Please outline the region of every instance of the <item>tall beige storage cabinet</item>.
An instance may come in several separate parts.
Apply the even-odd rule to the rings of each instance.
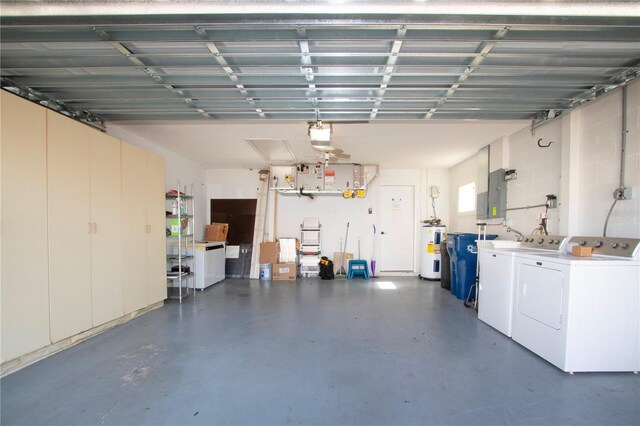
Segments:
[[[0,267],[1,297],[1,358],[3,362],[45,346],[49,344],[49,302],[47,244],[46,115],[46,109],[0,90],[0,120],[1,220],[1,263]]]
[[[145,309],[166,299],[165,182],[165,167],[163,158],[123,142],[81,123],[1,90],[0,135],[1,232],[0,259],[1,348],[2,372],[11,371],[68,346],[100,330],[95,328],[116,321],[127,321],[125,315]]]
[[[148,229],[147,238],[147,278],[148,300],[149,305],[165,300],[167,296],[166,263],[166,243],[165,188],[164,184],[165,178],[165,164],[163,158],[147,152],[146,156],[147,162],[147,188],[146,197]]]
[[[91,195],[90,186],[91,170],[90,166],[91,152],[91,129],[87,126],[69,119],[55,112],[47,111],[47,143],[48,153],[47,162],[48,188],[49,270],[51,341],[55,342],[92,328],[91,249],[91,239],[92,227],[90,203]]]
[[[147,288],[147,237],[148,225],[146,219],[146,153],[141,149],[123,142],[122,147],[122,200],[123,204],[122,217],[122,225],[123,247],[122,254],[124,294],[124,312],[128,314],[148,305]]]
[[[122,222],[121,153],[121,141],[102,133],[91,131],[91,138],[91,259],[92,321],[94,327],[105,323],[124,315],[122,273],[122,231],[121,226]]]
[[[160,157],[128,144],[122,143],[122,218],[123,252],[124,312],[129,313],[160,301],[166,299],[166,254],[164,208],[164,160]]]

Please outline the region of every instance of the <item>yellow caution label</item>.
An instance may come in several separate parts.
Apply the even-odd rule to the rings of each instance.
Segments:
[[[434,253],[434,244],[429,243],[428,245],[427,243],[427,253]]]
[[[492,216],[495,216],[493,217],[497,216],[497,207],[493,206],[495,207],[492,207]]]

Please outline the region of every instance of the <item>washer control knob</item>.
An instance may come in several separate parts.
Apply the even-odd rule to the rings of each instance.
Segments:
[[[584,240],[583,240],[579,242],[579,245],[582,246],[586,246],[587,242]]]
[[[537,240],[538,245],[539,244],[543,244],[544,242],[544,238],[541,238]]]
[[[552,243],[558,245],[560,242],[560,240],[556,240],[558,239],[554,240],[553,239]]]
[[[593,247],[598,248],[602,246],[603,244],[603,242],[599,240],[597,240],[593,242]]]
[[[629,244],[628,243],[624,243],[624,242],[620,244],[620,248],[622,249],[626,249],[625,250],[629,248]]]
[[[611,248],[616,249],[619,245],[620,244],[614,242],[612,243],[611,244]]]

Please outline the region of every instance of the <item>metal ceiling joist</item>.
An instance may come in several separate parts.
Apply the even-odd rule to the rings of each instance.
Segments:
[[[315,77],[313,72],[315,72],[310,54],[309,41],[308,43],[306,30],[302,27],[298,27],[296,31],[299,39],[298,44],[302,56],[300,60],[301,65],[300,70],[301,75],[303,76],[308,83],[309,95],[308,99],[312,104],[317,105]],[[319,117],[319,110],[318,112],[318,119]]]
[[[204,44],[211,54],[213,54],[214,58],[226,73],[228,77],[233,83],[243,96],[245,96],[247,102],[252,106],[254,110],[261,118],[265,118],[263,111],[258,108],[253,99],[248,94],[246,89],[239,80],[233,69],[229,65],[216,46],[213,42],[207,40],[207,33],[201,27],[197,26],[194,29],[195,33],[203,39]]]
[[[155,81],[155,82],[163,87],[171,93],[179,95],[188,107],[197,111],[202,114],[206,114],[205,112],[197,107],[190,98],[186,97],[182,91],[167,83],[163,79],[161,75],[162,71],[161,67],[150,67],[138,57],[132,56],[132,52],[122,43],[112,40],[110,35],[105,31],[99,28],[94,28],[94,30],[103,41],[109,41],[115,49],[132,63]]]
[[[469,76],[474,70],[478,69],[483,60],[488,56],[491,51],[496,45],[498,40],[502,40],[510,29],[510,27],[506,27],[496,32],[491,42],[482,42],[479,46],[476,51],[480,56],[475,57],[470,63],[463,73],[459,76],[457,81],[448,89],[445,95],[438,103],[438,107],[430,109],[428,113],[425,116],[426,119],[430,119],[434,115],[438,108],[442,106],[451,95],[467,80]]]
[[[385,92],[390,81],[397,61],[398,55],[402,46],[402,40],[406,34],[407,30],[406,26],[402,25],[397,31],[395,40],[392,42],[390,54],[387,60],[386,65],[384,68],[384,74],[379,90],[378,88],[377,98],[370,115],[370,119],[375,119],[376,116],[385,94]]]
[[[630,48],[625,50],[607,51],[591,49],[585,53],[565,52],[536,52],[492,53],[491,57],[497,59],[526,59],[549,58],[572,59],[623,59],[633,55],[637,49]],[[285,52],[245,51],[241,52],[227,52],[223,55],[228,58],[273,58],[277,57],[302,59],[300,58],[307,56],[311,58],[332,58],[357,57],[386,58],[390,54],[379,52],[309,52],[305,53]],[[20,44],[14,47],[5,42],[2,47],[5,51],[4,58],[12,60],[23,58],[43,60],[51,60],[58,59],[63,55],[69,57],[100,58],[120,58],[121,54],[99,51],[79,52],[73,49],[57,50],[55,55],[48,51],[42,53],[35,51],[28,51]],[[397,58],[474,58],[482,55],[476,52],[459,52],[449,51],[427,52],[404,52],[397,53]],[[129,57],[136,58],[211,58],[210,53],[182,52],[168,52],[166,53],[130,53]],[[299,43],[305,42],[308,50],[308,41],[302,39]]]

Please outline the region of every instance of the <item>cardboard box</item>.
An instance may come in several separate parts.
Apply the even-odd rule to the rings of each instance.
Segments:
[[[269,263],[274,264],[278,263],[279,244],[276,240],[276,242],[264,242],[260,244],[260,250],[259,263],[263,264],[267,264]]]
[[[334,252],[333,263],[334,261],[334,274],[337,274],[340,269],[342,265],[343,252]],[[344,253],[344,264],[345,274],[348,270],[348,262],[349,260],[354,258],[354,257],[353,253],[346,252],[348,253]]]
[[[207,225],[205,233],[205,237],[206,241],[222,242],[227,241],[227,238],[229,227],[228,223],[212,223],[211,225]]]
[[[580,246],[573,246],[572,249],[572,255],[582,257],[590,257],[592,254],[592,247]]]
[[[275,281],[282,281],[295,280],[297,275],[297,265],[294,263],[274,263],[272,270],[272,279]]]

